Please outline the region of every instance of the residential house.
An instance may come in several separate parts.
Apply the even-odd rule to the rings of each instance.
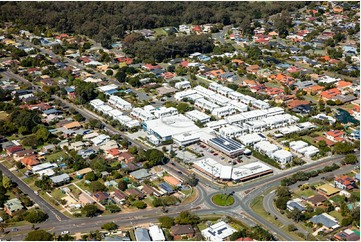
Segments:
[[[161,228],[160,229],[157,225],[153,225],[149,227],[149,232],[150,236],[152,239],[152,241],[165,241],[165,237],[163,232]]]
[[[90,204],[94,204],[95,202],[92,198],[91,196],[86,193],[83,192],[79,195],[78,200],[82,205],[83,206]]]
[[[19,211],[20,211],[25,208],[24,207],[22,204],[22,203],[18,198],[14,198],[9,200],[4,204],[4,210],[8,215],[13,216]]]
[[[360,233],[356,230],[346,229],[340,232],[335,235],[334,234],[334,238],[338,241],[360,241]]]
[[[287,108],[292,109],[297,107],[306,105],[310,105],[310,102],[306,100],[292,100],[288,102],[287,103]]]
[[[101,203],[102,204],[106,204],[110,198],[108,193],[107,193],[103,191],[98,191],[92,194],[94,195],[92,196],[96,201]]]
[[[315,95],[320,93],[324,88],[324,87],[319,85],[315,85],[313,86],[304,88],[303,90],[307,92],[307,94],[313,94]]]
[[[126,194],[130,196],[134,196],[138,199],[142,199],[145,198],[145,194],[144,194],[136,188],[130,188],[132,189],[128,189],[126,190]]]
[[[53,176],[50,178],[52,183],[52,186],[58,186],[66,184],[70,182],[70,176],[67,174],[60,174],[62,175]]]
[[[32,149],[26,149],[28,150],[24,150],[16,152],[13,156],[14,160],[18,161],[26,157],[31,156],[34,154],[34,150]]]
[[[321,224],[328,230],[332,230],[337,228],[340,227],[337,220],[333,217],[329,215],[327,213],[323,213],[319,215],[316,215],[309,220],[315,224]]]
[[[326,138],[334,142],[342,142],[344,139],[344,131],[340,130],[331,130],[325,133]]]
[[[71,129],[77,129],[81,127],[82,127],[80,123],[76,121],[73,122],[69,123],[68,123],[62,126],[64,127],[64,128],[68,130]]]
[[[176,241],[184,239],[184,238],[191,239],[193,238],[195,234],[195,230],[193,229],[192,225],[174,225],[176,226],[172,226],[170,231],[172,236],[173,236],[174,240],[176,240]]]
[[[119,155],[122,153],[118,150],[120,149],[114,148],[107,150],[104,152],[108,155],[105,156],[110,159],[113,159],[119,157]]]
[[[336,177],[334,181],[334,186],[344,190],[350,190],[356,187],[356,180],[346,175],[341,177]]]
[[[259,70],[260,69],[259,65],[250,65],[246,67],[246,70],[248,74],[256,74]]]
[[[134,234],[137,242],[138,241],[151,241],[151,239],[149,235],[148,230],[143,228],[136,228],[134,232]]]
[[[307,198],[306,201],[307,202],[313,206],[319,206],[323,204],[327,199],[325,196],[317,194]]]
[[[113,198],[115,202],[116,201],[118,203],[123,204],[123,202],[127,199],[127,195],[121,191],[117,189],[116,189],[113,194]]]
[[[341,80],[342,81],[338,81],[336,84],[336,87],[340,90],[342,94],[346,94],[348,93],[347,89],[350,89],[353,84],[352,82],[349,82]]]
[[[316,187],[316,189],[319,193],[328,197],[332,196],[340,192],[337,188],[334,187],[327,183]]]
[[[153,196],[160,197],[162,194],[159,192],[154,188],[149,185],[145,184],[142,184],[142,188],[141,190],[146,194],[150,196],[155,195]]]
[[[150,177],[151,176],[146,169],[142,169],[129,173],[129,175],[133,178],[137,180],[142,180]]]
[[[333,88],[325,91],[322,91],[320,94],[321,97],[324,101],[331,100],[333,97],[341,94],[340,90],[337,88]]]
[[[21,161],[22,164],[28,168],[26,169],[31,169],[31,167],[39,164],[40,163],[36,156],[34,155],[30,156],[28,156],[23,158]]]
[[[302,202],[302,199],[298,198],[294,198],[296,199],[293,199],[287,202],[287,208],[289,211],[293,211],[295,209],[299,210],[301,212],[305,211],[306,207]]]
[[[7,147],[5,149],[7,155],[10,156],[14,155],[17,152],[24,150],[22,146],[20,145],[15,145]]]
[[[172,176],[164,176],[163,178],[165,182],[172,186],[180,186],[182,185],[182,181],[181,181],[178,179]]]

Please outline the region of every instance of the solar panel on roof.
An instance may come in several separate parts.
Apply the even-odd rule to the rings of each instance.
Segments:
[[[256,169],[262,168],[259,164],[258,166],[250,167],[249,170],[253,171],[254,170],[258,170]]]

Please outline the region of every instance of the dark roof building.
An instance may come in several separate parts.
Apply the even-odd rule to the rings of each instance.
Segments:
[[[212,147],[231,157],[235,157],[243,153],[245,147],[240,143],[232,139],[228,138],[220,137],[221,136],[214,138],[213,138],[208,141],[208,144]]]

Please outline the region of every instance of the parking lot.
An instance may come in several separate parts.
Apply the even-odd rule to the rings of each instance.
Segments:
[[[203,143],[199,143],[188,146],[188,148],[198,153],[201,153],[205,156],[199,159],[211,158],[215,160],[224,165],[229,165],[233,163],[235,167],[253,162],[258,161],[257,159],[252,156],[248,156],[242,155],[241,154],[240,159],[235,158],[231,158],[224,154],[207,145]],[[241,161],[241,162],[238,161],[242,160]]]

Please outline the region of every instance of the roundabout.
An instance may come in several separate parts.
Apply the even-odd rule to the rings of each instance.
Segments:
[[[233,205],[235,201],[234,197],[232,195],[228,194],[215,194],[212,198],[211,200],[214,205],[220,206],[224,207]]]

